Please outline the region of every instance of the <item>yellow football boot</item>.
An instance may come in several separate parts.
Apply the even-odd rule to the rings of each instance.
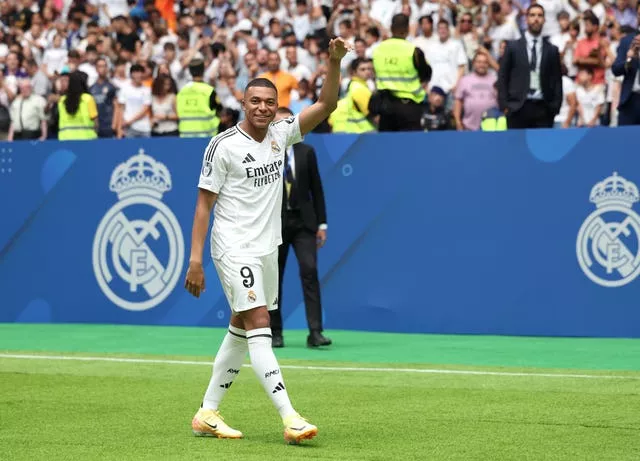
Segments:
[[[192,425],[193,433],[197,436],[211,436],[219,438],[225,438],[238,439],[243,437],[243,433],[228,426],[220,415],[218,411],[200,408],[194,417],[193,416]]]
[[[295,413],[283,419],[284,427],[284,438],[287,443],[292,444],[297,444],[306,439],[313,439],[318,433],[318,428],[296,413]]]

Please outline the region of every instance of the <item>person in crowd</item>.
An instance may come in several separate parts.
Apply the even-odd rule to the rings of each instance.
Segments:
[[[507,115],[508,129],[519,128],[550,128],[562,104],[562,78],[559,50],[541,35],[545,19],[545,12],[542,6],[535,4],[527,8],[527,30],[519,40],[508,41],[501,60],[497,83],[499,108]]]
[[[430,89],[434,86],[446,91],[445,109],[453,109],[458,88],[466,76],[475,74],[472,62],[478,51],[488,51],[489,72],[517,78],[506,80],[498,78],[499,107],[513,126],[530,127],[555,125],[555,112],[568,101],[559,92],[567,84],[556,64],[550,71],[527,70],[522,41],[534,36],[527,22],[526,9],[536,5],[545,13],[536,44],[536,66],[550,64],[547,41],[556,47],[574,85],[579,69],[590,68],[594,71],[593,85],[604,85],[605,101],[601,125],[636,124],[636,103],[636,49],[631,44],[637,31],[638,17],[635,0],[542,0],[521,2],[510,0],[406,1],[372,0],[365,2],[318,0],[247,2],[188,0],[178,2],[109,0],[71,1],[8,0],[0,2],[0,70],[10,109],[22,79],[32,79],[32,92],[46,98],[47,137],[57,139],[58,103],[65,90],[69,73],[79,70],[87,75],[90,91],[98,107],[99,137],[149,136],[158,132],[153,128],[151,87],[158,75],[168,75],[175,81],[178,92],[193,80],[188,67],[193,60],[202,60],[205,70],[202,81],[216,90],[216,113],[226,108],[241,113],[240,106],[246,84],[264,73],[278,86],[280,102],[298,114],[316,100],[326,76],[329,38],[340,33],[353,49],[341,62],[341,98],[347,97],[347,84],[352,80],[350,65],[357,59],[373,59],[375,76],[366,82],[371,93],[369,115],[378,122],[377,131],[424,130],[424,117],[433,107]],[[120,108],[135,107],[136,94],[143,92],[130,77],[133,66],[142,66],[142,86],[147,89],[149,111],[139,119],[121,121],[135,126],[121,126]],[[530,78],[540,77],[541,91],[528,95]],[[331,125],[327,119],[314,128],[313,133],[330,133]],[[167,3],[177,4],[178,16],[167,15]],[[534,39],[525,45],[530,68]],[[111,99],[128,98],[129,102],[112,108]],[[340,124],[340,113],[331,115],[331,122]]]
[[[171,136],[179,136],[178,123],[178,118],[176,108],[176,84],[170,76],[164,75],[160,75],[153,81],[152,90],[151,118],[152,128],[152,136],[156,137]]]
[[[88,76],[84,73],[80,71],[74,71],[69,76],[69,85],[65,95],[62,96],[58,102],[58,139],[62,141],[69,140],[91,140],[97,138],[98,120],[98,112],[94,98],[88,91]]]
[[[421,121],[424,110],[423,103],[426,97],[425,87],[431,77],[431,67],[427,64],[423,51],[407,40],[409,32],[409,17],[403,14],[398,14],[393,17],[391,25],[391,37],[378,45],[373,54],[373,61],[376,77],[377,95],[371,98],[369,111],[373,117],[379,116],[379,131],[419,131],[423,129]]]
[[[483,115],[487,110],[497,107],[497,94],[495,89],[496,79],[496,75],[489,72],[489,64],[488,53],[478,52],[474,58],[473,63],[473,72],[463,77],[460,82],[456,90],[456,99],[454,107],[454,115],[456,123],[456,129],[460,131],[465,130],[475,131],[480,129]]]
[[[47,118],[45,114],[46,100],[41,96],[34,93],[30,79],[21,79],[19,82],[19,93],[12,102],[10,109],[10,115],[11,121],[7,139],[8,141],[19,140],[43,140],[47,138]]]

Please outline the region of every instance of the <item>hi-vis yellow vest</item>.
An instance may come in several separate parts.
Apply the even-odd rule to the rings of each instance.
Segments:
[[[498,110],[490,110],[483,113],[481,124],[481,131],[503,131],[507,130],[507,120],[505,115]]]
[[[331,126],[333,133],[345,133],[347,128],[347,120],[349,112],[349,102],[347,98],[343,98],[338,101],[336,109],[329,115],[328,121]]]
[[[84,92],[81,96],[77,112],[72,115],[67,112],[65,105],[66,96],[62,96],[58,102],[59,121],[58,126],[58,140],[89,140],[97,138],[94,121],[90,118],[89,109],[89,102],[93,99],[92,95]]]
[[[420,82],[418,73],[414,65],[413,56],[416,47],[406,40],[397,38],[386,39],[376,47],[373,53],[373,62],[376,75],[376,85],[378,90],[390,90],[396,98],[400,98],[409,99],[417,103],[421,103],[425,99],[426,94]]]
[[[354,79],[350,82],[347,93],[344,99],[347,99],[347,118],[345,128],[347,133],[361,133],[375,131],[375,127],[367,118],[363,113],[359,111],[352,96],[358,87],[365,87],[367,91],[370,91],[366,84],[359,80]]]
[[[213,87],[203,82],[194,82],[189,83],[178,92],[176,105],[177,113],[179,120],[179,127],[180,137],[211,137],[215,135],[220,121],[216,114],[216,110],[210,109],[209,104],[211,94],[213,91]]]

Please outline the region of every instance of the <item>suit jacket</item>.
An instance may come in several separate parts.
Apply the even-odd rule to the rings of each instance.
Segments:
[[[638,78],[638,72],[639,64],[638,59],[632,59],[629,65],[626,65],[626,57],[632,42],[634,38],[635,34],[629,34],[620,41],[617,51],[617,55],[611,69],[615,76],[624,76],[622,84],[619,105],[619,107],[623,107],[630,98],[633,91],[633,87],[635,79]]]
[[[321,178],[319,173],[315,151],[312,146],[302,143],[293,145],[294,155],[295,180],[291,188],[295,187],[297,200],[304,225],[312,232],[317,232],[319,224],[327,223],[325,200]],[[284,227],[287,210],[287,200],[285,188],[283,186],[283,207],[282,214]]]
[[[530,87],[530,64],[525,36],[517,40],[508,41],[503,55],[501,59],[497,83],[498,89],[498,100],[500,109],[504,111],[506,109],[513,113],[521,109],[527,98]],[[542,54],[540,64],[540,83],[543,99],[547,104],[552,115],[556,115],[559,111],[562,104],[562,79],[560,55],[557,47],[551,44],[547,39],[543,39],[542,46]]]

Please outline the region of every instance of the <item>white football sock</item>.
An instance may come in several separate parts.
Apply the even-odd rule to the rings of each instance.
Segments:
[[[272,337],[270,328],[261,328],[247,331],[247,340],[252,367],[262,384],[265,390],[283,419],[287,416],[295,412],[292,406],[286,390],[283,377],[275,355],[272,348]]]
[[[213,364],[213,373],[202,404],[202,408],[207,409],[217,410],[222,399],[237,376],[244,361],[248,348],[245,330],[229,325],[229,329],[215,357]]]

